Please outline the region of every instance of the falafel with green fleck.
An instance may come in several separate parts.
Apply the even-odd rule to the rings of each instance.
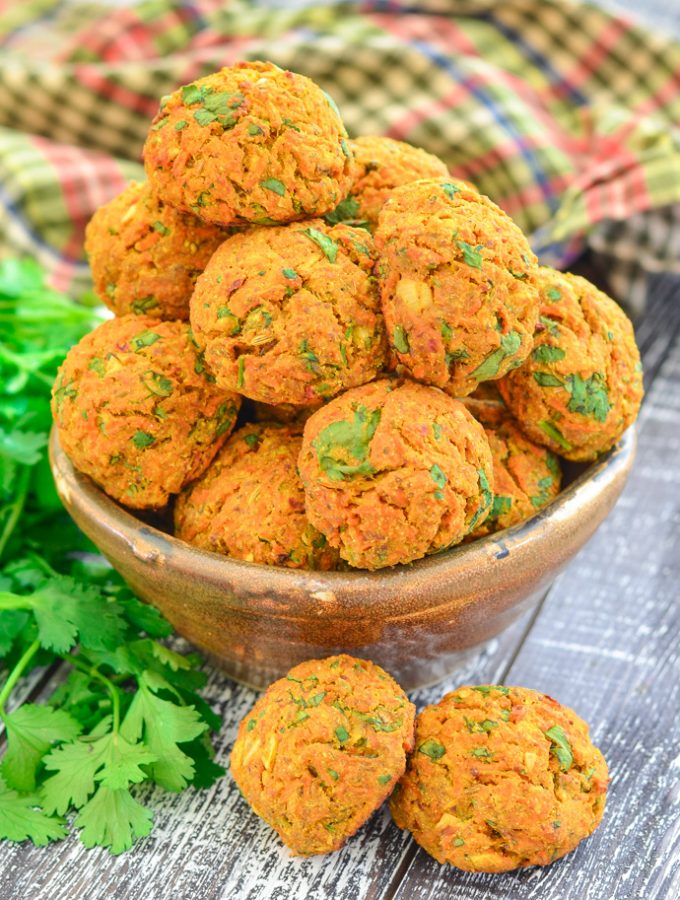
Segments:
[[[322,215],[333,209],[346,196],[351,184],[351,154],[344,125],[332,99],[309,78],[280,68],[269,62],[247,61],[223,69],[191,83],[165,97],[152,124],[144,148],[144,165],[150,184],[166,203],[216,225],[277,224]]]
[[[493,501],[493,468],[490,445],[482,427],[461,404],[438,389],[408,381],[382,379],[349,391],[332,400],[307,420],[298,466],[305,490],[307,516],[352,567],[377,569],[415,560],[456,544],[487,517]]]
[[[567,459],[580,462],[593,460],[611,448],[637,417],[643,395],[642,370],[632,324],[618,304],[584,278],[541,266],[537,274],[540,291],[540,317],[537,324],[532,352],[522,367],[510,373],[497,383],[504,401],[528,437]]]
[[[231,756],[231,771],[240,790],[256,814],[274,828],[288,847],[297,855],[311,855],[338,850],[385,800],[406,768],[406,754],[413,749],[413,726],[415,709],[400,686],[378,665],[344,655],[303,662],[272,684],[241,723]]]
[[[386,348],[383,317],[372,271],[375,259],[372,238],[366,231],[341,224],[332,227],[317,219],[285,226],[254,228],[225,240],[199,278],[191,302],[191,323],[196,341],[205,351],[206,361],[221,386],[265,403],[311,406],[346,389],[372,380],[384,365]]]
[[[52,411],[61,446],[76,468],[91,477],[107,494],[127,506],[138,509],[161,508],[190,481],[201,476],[234,427],[240,404],[239,396],[216,387],[185,323],[161,321],[145,316],[128,315],[106,321],[71,348],[59,370],[52,392]]]
[[[123,192],[96,211],[86,228],[85,249],[89,257],[95,289],[100,299],[118,316],[131,313],[169,320],[189,320],[189,302],[197,277],[204,269],[213,253],[230,233],[226,230],[203,222],[195,216],[177,211],[154,195],[147,184],[131,182]]]
[[[402,141],[392,139],[388,137],[371,135],[359,137],[349,142],[353,155],[353,180],[349,195],[325,218],[330,222],[344,221],[348,224],[356,224],[373,230],[377,224],[378,215],[385,202],[396,187],[416,180],[448,175],[446,164],[436,156]]]
[[[194,481],[180,494],[175,505],[175,533],[177,537],[201,548],[250,562],[294,568],[329,570],[335,568],[339,554],[328,546],[326,539],[308,521],[305,514],[304,494],[297,470],[297,460],[302,438],[302,426],[248,424],[233,434],[201,477]]]
[[[462,687],[446,695],[439,703],[426,707],[416,719],[415,750],[389,804],[396,825],[411,832],[416,841],[440,863],[448,863],[467,872],[503,872],[534,865],[546,865],[570,852],[596,829],[603,817],[608,779],[607,765],[600,751],[592,744],[585,721],[547,695],[525,688],[486,685]]]
[[[469,395],[480,382],[497,379],[523,362],[532,349],[534,329],[538,318],[538,293],[535,282],[536,260],[524,235],[504,211],[466,184],[449,177],[412,182],[394,190],[380,212],[375,238],[379,257],[377,270],[388,337],[395,360],[416,380],[433,385],[456,397]]]
[[[489,514],[485,521],[474,529],[467,539],[472,540],[517,524],[529,518],[555,498],[560,491],[561,479],[561,469],[558,457],[546,448],[529,440],[502,402],[476,400],[468,397],[463,400],[466,407],[484,428],[490,447],[493,460],[494,478],[494,500]]]

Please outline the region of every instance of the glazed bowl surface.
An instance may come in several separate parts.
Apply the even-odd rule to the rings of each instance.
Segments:
[[[60,446],[56,430],[50,435],[50,460],[59,496],[73,519],[140,597],[159,608],[178,632],[211,657],[231,677],[261,689],[302,661],[343,651],[372,660],[387,669],[406,690],[437,682],[458,668],[473,648],[493,637],[539,601],[555,577],[589,539],[608,514],[622,490],[635,457],[636,433],[631,427],[611,451],[576,475],[553,502],[519,526],[405,565],[379,571],[312,572],[252,564],[204,551],[186,544],[120,506],[73,467]]]

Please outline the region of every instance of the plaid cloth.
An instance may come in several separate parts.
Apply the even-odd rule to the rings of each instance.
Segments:
[[[362,3],[337,0],[152,0],[120,4],[66,0],[0,0],[0,223],[3,251],[32,253],[50,268],[56,287],[79,291],[89,284],[82,248],[83,229],[93,209],[120,191],[126,179],[140,176],[139,158],[148,125],[162,95],[187,82],[240,59],[266,59],[310,76],[335,97],[351,134],[382,133],[423,147],[444,159],[454,175],[470,180],[505,209],[528,234],[541,261],[564,268],[588,245],[605,258],[617,294],[633,306],[644,296],[644,274],[657,269],[680,270],[680,43],[646,31],[626,17],[568,0],[372,0]]]

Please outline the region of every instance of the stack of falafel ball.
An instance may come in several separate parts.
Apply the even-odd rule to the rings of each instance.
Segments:
[[[347,565],[373,570],[407,562],[518,523],[548,503],[561,489],[560,459],[589,462],[612,447],[636,416],[642,397],[641,369],[631,325],[616,303],[582,278],[539,266],[523,234],[502,210],[426,152],[381,136],[349,140],[333,101],[310,80],[267,63],[247,62],[196,81],[163,99],[144,148],[148,184],[134,184],[96,213],[88,228],[86,245],[98,294],[115,314],[70,351],[54,386],[53,409],[62,446],[75,465],[118,501],[137,510],[173,507],[176,535],[194,545],[251,562],[324,571]],[[462,687],[418,715],[399,685],[375,664],[343,655],[301,664],[269,688],[241,724],[231,759],[232,773],[248,801],[297,854],[336,850],[390,794],[394,819],[437,859],[470,870],[496,871],[549,862],[568,852],[597,827],[604,808],[608,768],[579,717],[547,696],[522,688]]]
[[[115,499],[134,509],[163,509],[173,498],[176,536],[205,549],[257,563],[326,570],[342,566],[375,569],[407,562],[517,523],[548,503],[560,491],[560,457],[588,461],[612,447],[637,414],[642,394],[639,358],[630,323],[617,304],[584,279],[539,266],[522,232],[502,210],[467,183],[452,178],[439,158],[383,136],[349,139],[333,101],[309,79],[267,63],[243,62],[197,81],[162,99],[143,150],[148,183],[131,185],[94,215],[85,238],[97,293],[115,314],[71,350],[54,385],[53,410],[63,448],[72,461]]]

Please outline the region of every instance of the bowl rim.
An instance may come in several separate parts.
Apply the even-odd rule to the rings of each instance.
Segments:
[[[296,615],[318,615],[319,601],[330,599],[337,615],[359,609],[378,586],[381,592],[403,593],[403,615],[414,615],[414,584],[423,594],[437,579],[460,572],[464,580],[473,577],[475,570],[493,561],[503,563],[511,557],[535,555],[536,545],[550,539],[552,522],[556,525],[594,508],[599,494],[626,478],[632,466],[637,442],[637,432],[634,423],[624,433],[615,446],[593,462],[550,502],[531,517],[516,525],[465,544],[461,544],[412,562],[378,570],[320,571],[271,566],[232,558],[195,547],[139,519],[130,511],[108,496],[92,479],[75,468],[60,445],[56,427],[52,428],[49,444],[49,459],[58,492],[71,516],[94,522],[98,533],[108,532],[120,544],[125,544],[138,559],[146,559],[152,566],[161,558],[175,564],[180,561],[200,574],[201,580],[216,586],[246,587],[246,599],[225,598],[246,611],[272,610],[271,601],[266,602],[261,598],[289,594],[296,596]],[[422,609],[433,605],[425,596],[417,606]],[[309,603],[299,603],[304,596]]]

